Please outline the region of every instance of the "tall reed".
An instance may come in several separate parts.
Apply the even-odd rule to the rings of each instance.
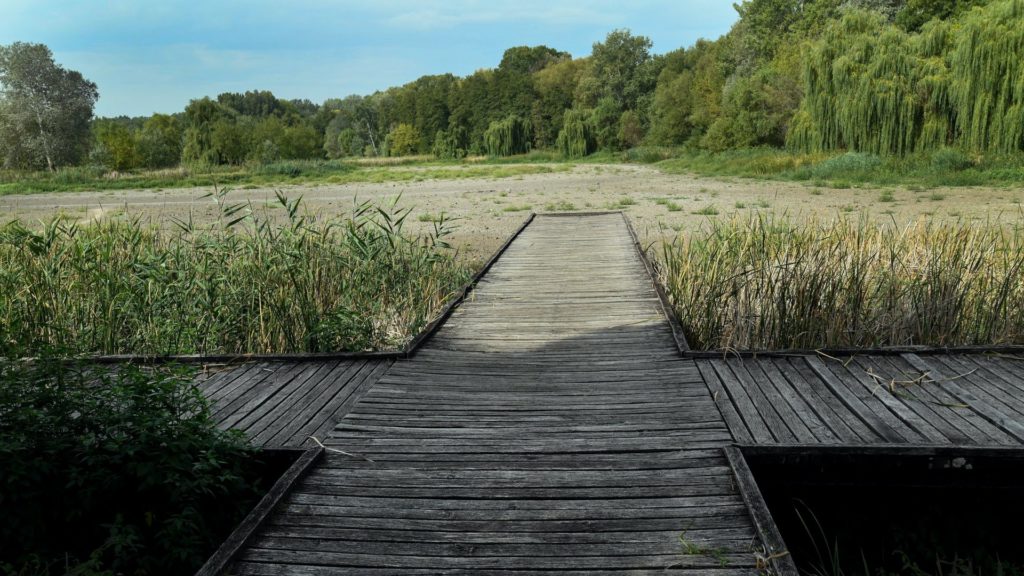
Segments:
[[[879,226],[864,218],[852,219],[795,221],[786,217],[760,215],[708,223],[703,231],[682,235],[664,245],[660,263],[663,279],[693,347],[700,349],[804,349],[906,345],[954,346],[959,345],[1024,344],[1024,236],[1020,227],[920,221],[906,226]]]
[[[419,330],[470,274],[445,242],[451,224],[442,219],[430,234],[416,238],[402,230],[408,212],[391,205],[359,204],[345,218],[327,219],[304,212],[300,201],[278,196],[280,210],[226,203],[224,192],[216,194],[221,216],[215,225],[200,226],[183,220],[170,229],[149,226],[137,219],[120,219],[85,225],[55,218],[37,232],[16,221],[0,229],[0,351],[29,352],[51,346],[83,353],[259,353],[351,351],[398,347]]]

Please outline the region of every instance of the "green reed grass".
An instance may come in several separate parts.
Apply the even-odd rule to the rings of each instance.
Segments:
[[[694,349],[806,349],[908,345],[956,346],[967,345],[1024,344],[1024,232],[1018,227],[921,221],[904,227],[879,226],[865,219],[795,221],[785,217],[758,214],[743,218],[710,221],[697,233],[681,235],[664,245],[659,266],[663,280],[684,325],[687,338]]]
[[[225,202],[224,191],[214,197],[221,208],[219,221],[204,228],[183,220],[170,229],[146,225],[138,219],[119,219],[84,225],[56,218],[37,231],[15,221],[0,229],[0,349],[25,353],[51,346],[82,353],[277,353],[372,350],[399,347],[427,323],[453,291],[468,280],[469,274],[445,241],[451,225],[441,218],[432,233],[415,238],[402,230],[409,212],[392,205],[359,204],[344,218],[327,219],[305,212],[300,201],[278,196],[278,210]]]

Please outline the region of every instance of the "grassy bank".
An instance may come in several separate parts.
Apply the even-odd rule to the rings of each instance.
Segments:
[[[30,352],[53,345],[77,353],[266,353],[373,350],[399,347],[431,318],[450,294],[470,277],[468,268],[457,262],[444,240],[450,229],[445,220],[435,223],[433,233],[414,238],[402,230],[407,213],[392,206],[360,205],[342,219],[323,219],[304,213],[299,201],[278,197],[289,217],[281,218],[247,204],[227,205],[221,200],[220,220],[204,227],[180,221],[175,229],[155,229],[133,219],[111,220],[84,227],[57,218],[37,233],[16,222],[0,229],[0,348],[22,347]]]
[[[572,167],[567,164],[540,165],[511,163],[459,162],[441,162],[419,158],[393,162],[331,161],[285,161],[256,166],[223,166],[196,168],[181,168],[123,173],[114,173],[91,167],[75,167],[59,169],[56,173],[0,171],[0,195],[107,190],[201,187],[232,185],[238,187],[261,187],[286,184],[333,184],[403,182],[430,180],[483,179],[513,178],[526,175],[567,171]]]
[[[917,223],[904,228],[880,227],[859,219],[794,221],[768,216],[708,222],[704,230],[682,235],[664,246],[660,261],[662,277],[685,327],[687,338],[695,349],[755,349],[869,347],[896,345],[923,345],[1024,344],[1024,232],[1019,226]]]
[[[972,155],[956,150],[948,149],[902,157],[892,156],[884,157],[861,153],[807,154],[767,148],[760,148],[714,153],[702,153],[668,149],[650,149],[634,151],[626,155],[639,161],[656,162],[660,169],[669,173],[695,173],[706,176],[733,176],[806,182],[821,187],[846,188],[854,186],[898,186],[932,188],[943,186],[1020,186],[1024,181],[1024,155]]]

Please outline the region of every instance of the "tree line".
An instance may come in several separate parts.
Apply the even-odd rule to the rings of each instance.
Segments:
[[[1015,152],[1024,146],[1024,0],[745,0],[735,6],[740,18],[726,35],[661,55],[651,54],[651,40],[626,30],[613,30],[582,59],[546,46],[509,48],[496,67],[460,77],[449,74],[425,76],[400,87],[316,103],[305,100],[282,100],[263,90],[193,100],[181,113],[138,118],[90,119],[97,88],[79,75],[55,65],[45,46],[24,44],[0,47],[0,112],[0,153],[6,167],[38,168],[87,163],[118,170],[189,165],[266,163],[278,160],[428,154],[447,159],[482,154],[502,156],[553,148],[568,157],[581,157],[599,150],[616,151],[644,145],[679,146],[715,151],[756,146],[775,146],[807,151],[853,150],[881,154],[905,154],[954,146],[976,152]],[[33,106],[31,83],[55,85],[66,106]]]

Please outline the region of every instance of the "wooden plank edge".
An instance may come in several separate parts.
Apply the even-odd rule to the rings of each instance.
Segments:
[[[403,352],[403,358],[411,358],[444,324],[454,311],[468,296],[518,237],[523,233],[536,217],[536,213],[531,213],[519,227],[503,244],[477,272],[466,285],[453,296],[444,307],[439,315],[424,328],[406,347]]]
[[[726,446],[723,450],[734,473],[739,491],[750,513],[757,531],[765,548],[763,557],[758,558],[758,564],[765,563],[769,572],[777,576],[800,576],[797,568],[776,524],[766,504],[741,450],[736,446]]]
[[[195,576],[216,576],[222,574],[235,557],[247,543],[284,497],[291,489],[323,455],[324,449],[318,446],[310,449],[272,449],[278,451],[302,453],[290,467],[278,479],[264,496],[196,573]]]
[[[1011,458],[1024,458],[1024,448],[1019,446],[997,445],[927,444],[920,443],[910,444],[881,443],[862,444],[790,444],[784,445],[738,444],[734,447],[742,453],[757,456],[896,456],[917,456],[943,458],[963,456]]]
[[[66,359],[69,362],[92,364],[168,364],[172,363],[187,364],[237,364],[251,362],[280,362],[325,361],[392,360],[405,357],[405,350],[390,350],[391,351],[355,352],[297,353],[267,354],[237,354],[153,355],[130,355],[78,356]]]
[[[735,358],[757,358],[822,356],[843,357],[868,355],[883,356],[896,356],[904,354],[935,355],[962,354],[1024,354],[1024,345],[979,345],[971,346],[936,347],[924,346],[899,346],[875,348],[831,348],[809,349],[753,349],[741,350],[735,349],[689,350],[684,353],[685,357],[698,359]]]
[[[620,210],[608,210],[604,211],[588,211],[566,212],[542,212],[537,214],[538,216],[549,217],[574,217],[597,216],[620,214],[624,213]]]
[[[686,355],[690,348],[685,336],[681,322],[664,289],[658,278],[655,266],[648,257],[647,252],[642,246],[636,232],[629,219],[624,212],[620,212],[631,237],[636,250],[658,295],[662,311],[670,326],[673,338],[680,355]]]

